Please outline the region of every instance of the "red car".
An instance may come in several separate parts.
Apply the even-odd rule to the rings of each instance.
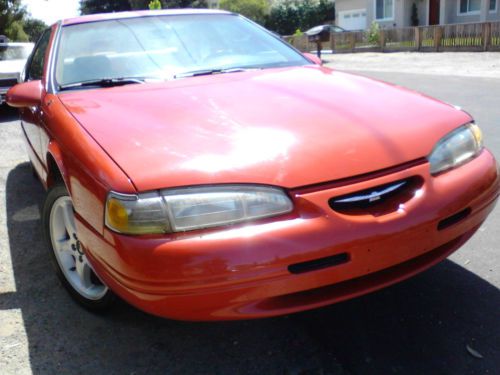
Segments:
[[[142,310],[165,317],[186,320],[218,320],[266,317],[316,308],[370,292],[411,277],[444,259],[469,239],[491,212],[499,195],[499,171],[493,155],[483,147],[481,131],[469,114],[447,104],[392,85],[322,67],[269,32],[239,15],[220,11],[182,10],[94,15],[62,21],[44,33],[31,56],[22,82],[8,91],[8,104],[19,108],[30,161],[47,191],[41,222],[58,275],[73,297],[92,310],[109,307],[116,295]]]

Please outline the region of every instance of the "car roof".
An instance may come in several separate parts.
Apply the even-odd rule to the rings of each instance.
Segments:
[[[121,12],[94,14],[88,15],[65,19],[61,21],[62,26],[93,22],[109,20],[132,18],[140,17],[164,15],[187,15],[210,14],[233,14],[230,12],[221,10],[209,9],[171,9],[167,10],[154,10],[156,11],[145,10]]]
[[[30,47],[34,46],[34,43],[30,43],[14,42],[9,42],[5,43],[0,43],[0,47],[21,47],[26,46],[26,47],[30,46]]]

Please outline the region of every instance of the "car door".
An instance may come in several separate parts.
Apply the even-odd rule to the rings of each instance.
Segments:
[[[20,109],[21,126],[28,142],[28,152],[34,168],[35,168],[41,177],[44,171],[42,160],[44,159],[41,151],[40,128],[43,124],[41,116],[41,105]],[[24,81],[42,80],[45,62],[51,34],[51,29],[47,29],[39,40],[32,53],[25,69],[24,76]]]

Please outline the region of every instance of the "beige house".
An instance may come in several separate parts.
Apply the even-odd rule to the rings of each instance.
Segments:
[[[382,27],[405,27],[412,26],[412,9],[414,3],[417,7],[417,14],[420,26],[440,24],[445,24],[492,21],[500,21],[500,11],[499,6],[500,0],[336,0],[336,24],[348,30],[366,29],[374,20]]]

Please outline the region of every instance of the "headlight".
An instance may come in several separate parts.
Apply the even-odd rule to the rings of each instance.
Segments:
[[[453,131],[440,140],[428,158],[430,165],[430,171],[433,176],[458,166],[476,157],[481,151],[483,147],[483,140],[482,133],[478,125],[472,123],[461,127]]]
[[[222,185],[217,187],[201,187],[173,189],[136,195],[124,195],[111,192],[108,196],[106,204],[105,220],[106,226],[117,232],[129,234],[147,234],[179,232],[217,226],[221,226],[289,213],[293,208],[292,203],[286,194],[280,188],[243,185]]]

